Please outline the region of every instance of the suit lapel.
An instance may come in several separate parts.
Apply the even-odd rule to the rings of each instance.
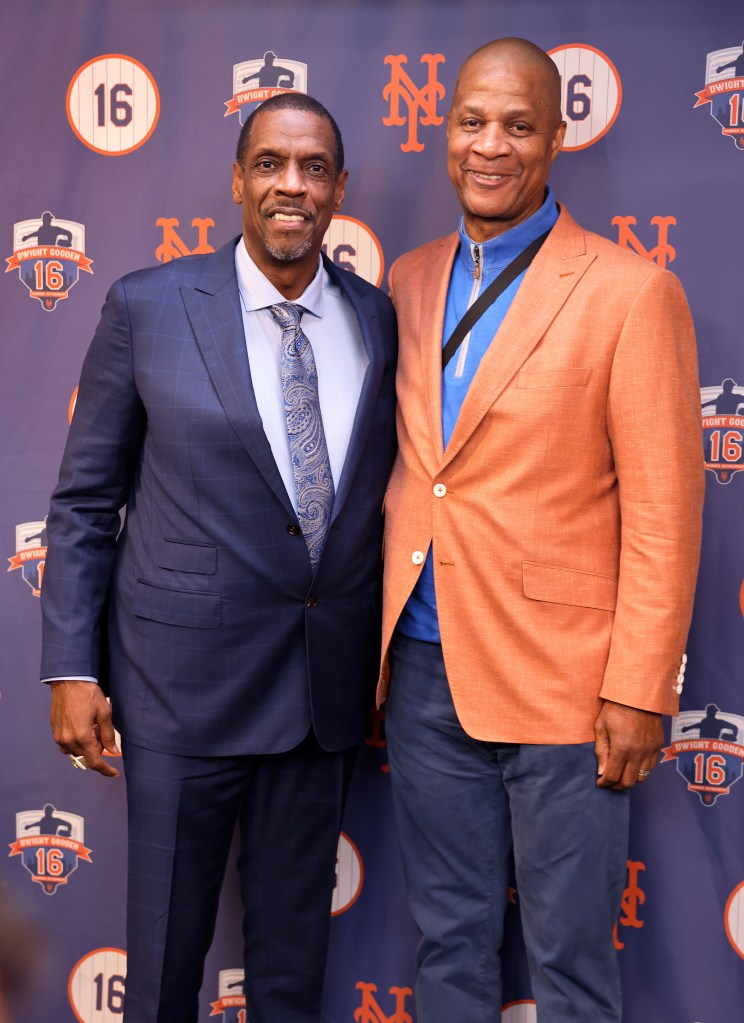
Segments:
[[[268,442],[258,410],[251,378],[234,261],[235,241],[216,252],[195,287],[181,287],[181,293],[189,320],[214,386],[227,417],[249,455],[269,486],[286,510],[289,517],[294,519],[294,512]]]
[[[337,485],[331,521],[335,520],[342,508],[359,465],[372,425],[375,404],[379,393],[384,367],[384,350],[377,311],[371,293],[358,291],[354,288],[352,277],[339,272],[331,261],[324,257],[324,266],[332,280],[340,289],[353,308],[356,315],[369,361],[365,372],[350,439],[340,478]]]
[[[501,326],[483,357],[462,405],[452,436],[445,452],[442,465],[449,463],[459,452],[478,426],[487,412],[536,347],[595,257],[586,251],[585,234],[564,210],[550,235],[530,266]]]
[[[442,354],[445,308],[452,266],[459,241],[459,235],[455,233],[442,239],[434,258],[427,261],[425,280],[421,292],[420,337],[421,376],[424,381],[431,439],[435,447],[437,462],[441,461],[444,453],[442,418]]]

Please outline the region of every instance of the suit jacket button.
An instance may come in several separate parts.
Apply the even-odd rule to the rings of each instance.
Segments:
[[[294,523],[290,523],[287,527],[287,531],[290,535],[295,536],[299,535],[301,531],[299,526]]]
[[[445,485],[441,483],[436,483],[433,488],[433,492],[435,496],[440,498],[445,496],[447,492],[447,489]]]
[[[425,559],[424,555],[422,551],[413,551],[411,558],[413,564],[418,565],[423,564]]]
[[[307,598],[306,603],[307,608],[314,608],[317,604],[317,599],[313,594]]]

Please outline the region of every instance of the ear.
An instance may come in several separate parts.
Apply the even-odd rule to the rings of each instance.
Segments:
[[[341,210],[345,196],[346,186],[348,178],[348,170],[343,170],[338,176],[335,184],[334,199],[334,212],[338,212]]]
[[[561,121],[557,129],[555,130],[551,146],[551,164],[562,148],[568,123]]]
[[[232,196],[234,204],[241,204],[243,196],[243,170],[237,162],[234,162],[233,167]]]

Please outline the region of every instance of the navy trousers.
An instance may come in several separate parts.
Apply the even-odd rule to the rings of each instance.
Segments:
[[[453,707],[440,646],[397,635],[393,641],[386,727],[396,813],[412,912],[421,932],[416,997],[418,1023],[497,1023],[501,1018],[502,990],[500,958],[511,854],[515,861],[518,896],[534,998],[540,1023],[616,1023],[621,1019],[619,974],[612,938],[625,882],[628,823],[628,794],[596,788],[597,769],[593,743],[562,746],[491,743],[472,739],[462,730]]]
[[[301,745],[285,753],[240,757],[193,758],[162,754],[124,743],[123,754],[127,785],[129,840],[127,926],[128,963],[124,1023],[196,1023],[205,957],[213,936],[220,892],[235,825],[240,829],[239,877],[244,911],[243,935],[247,1010],[251,1023],[313,1023],[319,1022],[341,817],[356,751],[323,752],[311,734]]]

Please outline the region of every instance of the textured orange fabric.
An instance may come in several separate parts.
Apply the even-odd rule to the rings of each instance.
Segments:
[[[445,298],[458,236],[441,239],[405,255],[392,266],[389,283],[399,319],[398,418],[399,452],[385,500],[386,528],[383,643],[384,653],[431,543],[444,659],[458,717],[469,735],[488,741],[551,743],[591,742],[601,698],[656,712],[677,713],[677,675],[688,632],[699,555],[704,473],[699,390],[693,326],[682,288],[674,275],[577,225],[565,210],[529,270],[469,389],[447,450],[443,450],[441,419],[441,350]],[[384,655],[377,701],[384,702],[390,672]]]

